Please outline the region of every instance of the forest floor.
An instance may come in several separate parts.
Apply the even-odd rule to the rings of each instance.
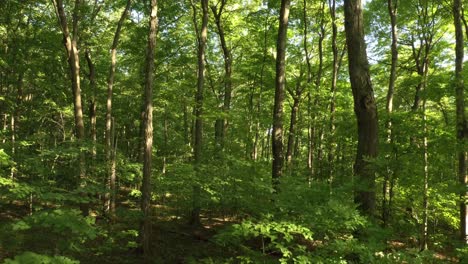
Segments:
[[[180,216],[182,214],[166,206],[155,205],[153,209],[157,213],[153,218],[151,247],[153,251],[150,263],[174,264],[181,263],[222,263],[230,258],[234,261],[228,263],[240,263],[236,258],[236,252],[215,242],[214,237],[221,230],[227,226],[240,221],[237,219],[214,214],[202,215],[201,221],[202,225],[197,227],[189,225],[187,219]],[[104,218],[96,217],[96,225],[107,232],[107,239],[99,238],[83,246],[85,250],[70,256],[84,263],[144,263],[141,252],[134,246],[127,246],[131,244],[135,245],[138,223],[136,203],[122,200],[122,206],[117,213],[117,217],[111,226]],[[13,221],[21,219],[29,214],[29,208],[27,204],[18,202],[13,202],[1,205],[0,216],[0,227]],[[6,258],[11,258],[22,251],[39,252],[44,249],[44,244],[28,244],[16,252],[9,252],[5,249],[9,246],[0,244],[0,261]],[[433,257],[437,263],[458,263],[457,259],[452,257],[451,252],[436,252]],[[389,250],[396,251],[405,251],[414,246],[407,243],[395,240],[388,243]],[[266,255],[262,263],[277,263],[279,256],[271,255]],[[113,237],[113,242],[109,243],[109,237]],[[133,236],[124,236],[130,232]],[[31,237],[37,235],[30,232]],[[256,248],[260,245],[252,245]]]
[[[212,240],[213,236],[226,225],[231,224],[232,220],[223,219],[211,216],[207,217],[202,215],[201,220],[201,226],[194,227],[188,224],[187,220],[179,216],[174,215],[174,210],[165,206],[155,205],[153,209],[157,214],[152,219],[151,263],[198,263],[203,259],[229,258],[229,252]],[[128,245],[135,242],[137,229],[139,224],[137,218],[138,211],[134,204],[124,200],[112,225],[105,219],[99,216],[96,217],[96,225],[107,232],[109,237],[113,237],[114,243],[110,245],[103,237],[84,245],[86,250],[69,256],[83,263],[145,263],[142,255],[138,248]],[[29,207],[27,203],[19,202],[0,203],[0,227],[4,227],[13,222],[20,220],[29,215]],[[26,234],[35,242],[17,246],[3,245],[0,239],[0,264],[4,260],[25,251],[40,252],[44,250],[44,239],[35,240],[36,233],[31,232]],[[20,241],[25,238],[20,236],[15,238],[11,237],[12,240]],[[15,252],[10,252],[8,248],[15,248]],[[130,230],[133,235],[125,236]]]

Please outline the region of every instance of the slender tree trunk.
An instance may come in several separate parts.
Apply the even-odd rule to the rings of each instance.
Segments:
[[[290,124],[289,129],[287,146],[286,157],[287,167],[290,167],[292,163],[293,152],[295,144],[297,120],[297,116],[299,112],[299,107],[303,88],[301,86],[301,82],[302,76],[298,78],[296,85],[295,91],[288,89],[288,91],[293,98],[293,104],[291,108]]]
[[[89,109],[90,131],[90,136],[92,140],[92,148],[91,152],[92,158],[92,163],[90,166],[91,170],[95,170],[93,168],[96,157],[96,142],[97,138],[96,127],[96,102],[95,97],[96,89],[96,72],[94,64],[91,57],[90,51],[87,49],[85,52],[85,58],[87,62],[89,71],[89,76],[88,76],[92,93],[91,99],[89,105]]]
[[[108,210],[112,219],[115,215],[116,201],[117,190],[116,189],[116,157],[117,143],[117,139],[115,131],[115,121],[114,117],[112,117],[111,124],[111,132],[110,137],[112,138],[110,158],[110,178],[108,179],[110,192],[109,208]]]
[[[308,142],[307,146],[308,151],[307,160],[307,167],[308,171],[307,180],[309,187],[311,184],[311,182],[314,175],[314,166],[313,168],[314,153],[315,123],[314,125],[315,114],[312,118],[312,106],[311,91],[308,91],[307,98],[308,99],[307,104],[307,114],[310,118],[308,124]],[[304,23],[303,34],[303,48],[305,53],[305,57],[307,66],[307,82],[306,87],[312,82],[312,72],[309,51],[307,46],[308,40],[308,23],[307,19],[308,15],[307,14],[307,0],[303,0],[303,19]]]
[[[228,0],[221,0],[219,11],[215,5],[211,7],[214,16],[218,34],[220,38],[221,47],[223,52],[225,74],[224,79],[224,90],[223,109],[224,117],[216,122],[219,122],[219,131],[217,139],[217,144],[220,149],[223,149],[224,145],[224,140],[227,132],[228,122],[226,117],[228,114],[231,106],[232,90],[232,82],[231,78],[232,72],[232,56],[231,51],[228,47],[226,42],[224,30],[223,26],[221,22],[221,17],[223,13],[224,8]]]
[[[161,172],[164,176],[166,174],[167,164],[167,160],[169,149],[168,141],[169,137],[168,132],[168,115],[167,110],[165,110],[164,114],[163,127],[163,147],[162,156],[163,154],[162,160],[162,168]],[[167,109],[167,105],[165,106],[166,108],[165,109]]]
[[[432,49],[433,36],[435,31],[433,27],[427,28],[427,22],[430,19],[429,14],[430,7],[428,2],[419,2],[417,9],[419,19],[418,20],[418,26],[421,31],[419,35],[419,48],[415,44],[414,38],[412,35],[412,55],[415,62],[417,73],[421,79],[416,88],[414,100],[412,108],[413,113],[420,113],[423,126],[423,137],[422,141],[423,159],[423,182],[422,191],[423,197],[422,201],[423,209],[423,217],[421,225],[420,244],[420,250],[426,250],[428,241],[428,212],[429,198],[428,194],[429,182],[429,169],[427,139],[428,135],[427,130],[426,99],[421,96],[425,91],[427,86],[427,81],[429,69],[429,56]],[[420,112],[418,112],[420,109],[422,103],[422,108]],[[414,137],[411,141],[415,141]]]
[[[200,0],[202,9],[202,23],[200,32],[199,33],[196,18],[196,9],[194,3],[191,4],[194,10],[194,21],[198,42],[198,66],[197,91],[195,97],[195,121],[194,144],[194,165],[197,178],[201,175],[200,171],[200,166],[202,162],[202,151],[203,121],[202,119],[203,109],[204,79],[205,75],[205,54],[208,29],[208,0]],[[195,226],[200,225],[200,203],[201,187],[197,182],[193,187],[193,207],[192,209],[190,223]]]
[[[429,170],[428,155],[427,126],[426,103],[426,99],[424,99],[422,109],[423,107],[423,135],[424,133],[423,142],[423,147],[424,169],[423,194],[423,218],[422,233],[422,237],[420,245],[420,250],[428,250],[428,213],[429,199],[428,195],[429,183]],[[426,86],[424,83],[424,88]]]
[[[151,220],[150,222],[151,210],[151,184],[153,133],[153,108],[152,104],[153,96],[153,86],[154,62],[157,30],[158,24],[157,9],[158,11],[157,0],[150,0],[150,15],[149,24],[148,41],[146,53],[145,72],[144,106],[145,110],[144,115],[144,143],[143,166],[143,177],[141,190],[142,194],[141,201],[141,210],[143,213],[143,219],[140,228],[139,239],[146,259],[148,259],[150,252]]]
[[[315,139],[314,120],[311,118],[308,123],[307,136],[308,134],[308,149],[307,168],[308,170],[307,181],[310,188],[312,181],[313,176],[314,178],[314,155],[315,143],[314,145]],[[308,97],[308,107],[307,112],[309,117],[312,117],[312,106],[311,93],[309,90]]]
[[[323,70],[323,43],[325,36],[324,14],[325,2],[322,2],[321,6],[320,29],[319,33],[318,50],[319,63],[317,73],[314,80],[315,88],[315,97],[311,106],[312,96],[310,91],[309,94],[308,101],[309,105],[308,110],[311,120],[309,124],[308,134],[309,138],[308,156],[308,160],[307,164],[310,175],[308,181],[310,186],[311,179],[317,172],[316,168],[314,168],[314,160],[316,160],[317,167],[320,167],[321,160],[321,140],[324,133],[319,133],[318,141],[316,136],[317,132],[317,116],[314,112],[318,107],[319,103],[319,99],[318,95],[320,90]],[[312,81],[312,73],[309,52],[307,46],[307,22],[306,1],[304,1],[303,17],[304,21],[304,39],[303,46],[304,48],[307,66],[307,82],[309,85]],[[315,150],[318,149],[317,154],[315,159]]]
[[[465,111],[465,104],[463,74],[464,42],[461,20],[462,5],[461,0],[453,0],[453,11],[456,39],[456,45],[455,50],[456,54],[455,63],[455,84],[456,106],[456,122],[458,158],[458,174],[460,187],[460,200],[459,204],[460,210],[459,222],[460,228],[460,239],[464,244],[468,244],[468,232],[467,228],[468,224],[467,200],[468,196],[467,189],[468,180],[467,165],[467,156],[466,145],[468,134],[468,126]]]
[[[397,22],[396,18],[398,5],[398,0],[388,0],[387,4],[391,23],[391,33],[392,37],[391,52],[391,63],[389,85],[386,101],[386,114],[387,144],[391,145],[393,150],[392,117],[391,117],[393,109],[393,100],[396,77],[396,69],[398,61],[398,48]],[[390,200],[392,199],[390,196],[393,185],[392,185],[394,174],[394,170],[387,166],[387,171],[384,177],[383,187],[382,216],[383,226],[386,227],[391,215]],[[387,156],[387,158],[391,159],[395,158],[395,154]]]
[[[378,124],[377,109],[370,77],[369,66],[364,38],[362,7],[361,0],[344,0],[345,16],[345,27],[349,64],[349,72],[354,101],[354,110],[356,115],[358,128],[358,143],[355,164],[354,163],[355,183],[355,200],[359,205],[359,209],[367,215],[373,216],[375,211],[375,177],[374,170],[365,157],[369,157],[373,158],[377,156],[378,138]]]
[[[328,161],[330,169],[330,184],[332,183],[334,176],[334,166],[333,162],[335,158],[334,156],[335,150],[335,106],[337,83],[339,67],[338,51],[337,42],[337,34],[338,36],[336,21],[336,0],[329,0],[328,2],[329,4],[330,14],[332,25],[332,44],[331,42],[333,57],[333,61],[332,80],[330,92],[331,92],[330,107],[330,119],[329,146]]]
[[[190,136],[189,117],[189,112],[187,104],[187,103],[184,99],[183,104],[183,114],[184,132],[184,142],[189,148],[191,144]]]
[[[286,163],[287,167],[290,167],[292,162],[293,150],[295,143],[295,136],[296,130],[297,116],[299,109],[299,105],[300,99],[296,98],[293,99],[293,104],[291,108],[290,124],[289,129],[287,146],[286,155]]]
[[[258,156],[258,143],[260,139],[261,127],[260,120],[262,105],[262,96],[264,88],[264,77],[266,60],[268,55],[267,46],[269,23],[270,12],[268,12],[265,18],[264,26],[263,33],[264,31],[263,37],[262,60],[260,75],[260,81],[259,86],[258,99],[256,103],[255,129],[256,129],[254,145],[253,150],[254,155],[253,156],[254,160],[257,160]],[[269,147],[269,135],[267,132],[267,144],[262,144],[262,157],[269,159],[270,148]]]
[[[285,89],[285,69],[286,71],[285,63],[286,47],[287,31],[289,14],[290,0],[282,0],[281,5],[279,21],[279,27],[277,41],[276,73],[275,86],[275,95],[273,116],[272,147],[273,156],[272,171],[272,181],[274,189],[278,192],[279,181],[283,173],[283,165],[284,161],[283,150],[283,108]]]
[[[6,135],[6,132],[8,127],[8,114],[4,113],[6,114],[3,114],[3,124],[2,128],[3,134]],[[7,137],[5,136],[2,140],[2,144],[5,144],[7,139]]]
[[[24,72],[20,72],[18,76],[17,85],[17,91],[16,102],[14,108],[14,112],[11,116],[11,125],[10,123],[11,129],[11,156],[12,160],[16,160],[16,151],[17,153],[16,146],[16,136],[18,132],[19,123],[21,112],[21,107],[23,99],[24,77]],[[16,177],[16,173],[17,169],[16,166],[12,166],[10,176],[12,180]]]
[[[112,137],[111,133],[112,127],[112,102],[113,90],[115,75],[117,59],[117,49],[120,37],[121,30],[129,11],[131,4],[132,0],[127,0],[125,8],[118,22],[113,41],[111,48],[111,64],[108,75],[107,80],[107,89],[106,112],[105,137],[106,141],[105,142],[106,159],[107,167],[107,179],[109,191],[109,195],[106,195],[105,204],[106,209],[112,217],[116,212],[111,208],[114,207],[115,209],[115,204],[111,207],[111,201],[115,201],[116,190],[111,187],[114,186],[115,188],[115,178],[116,180],[115,170],[112,170],[112,164],[115,164],[115,160],[111,157],[115,157],[115,155],[112,155],[113,148],[112,143]]]
[[[74,106],[75,130],[77,140],[80,146],[82,144],[85,138],[85,132],[83,118],[83,112],[81,96],[80,75],[80,66],[78,46],[78,30],[79,12],[81,4],[81,0],[75,0],[75,5],[73,13],[72,31],[72,35],[70,35],[67,19],[62,0],[53,0],[53,2],[57,16],[59,20],[67,54],[71,80]],[[85,155],[84,151],[80,150],[79,169],[79,178],[80,186],[84,187],[86,183],[86,168]],[[89,204],[81,204],[80,207],[83,215],[88,215],[89,208]]]

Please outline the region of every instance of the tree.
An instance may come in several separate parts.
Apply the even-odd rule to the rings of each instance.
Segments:
[[[371,163],[366,159],[377,157],[378,139],[378,123],[377,108],[375,100],[371,81],[364,37],[362,6],[361,0],[344,0],[345,18],[345,25],[346,39],[349,62],[349,72],[354,102],[354,111],[356,116],[358,129],[358,140],[356,156],[354,167],[355,179],[355,200],[359,205],[359,209],[367,215],[373,216],[375,209],[375,175]]]
[[[157,0],[150,0],[150,12],[149,25],[148,40],[146,52],[145,71],[144,98],[144,142],[143,165],[143,177],[141,191],[141,210],[143,213],[143,220],[141,224],[139,235],[141,245],[145,256],[149,256],[150,250],[151,222],[150,218],[151,214],[151,194],[152,158],[153,136],[153,108],[152,104],[153,98],[153,85],[154,61],[156,42],[156,35],[158,27],[158,20],[157,13],[158,9]]]
[[[224,81],[224,90],[223,107],[222,107],[224,118],[216,120],[215,129],[216,144],[219,149],[223,149],[224,145],[224,139],[227,132],[228,121],[225,116],[227,115],[229,111],[231,106],[232,90],[232,56],[231,51],[227,44],[224,29],[221,21],[221,17],[226,4],[228,0],[221,0],[219,10],[217,6],[211,6],[211,7],[215,20],[215,22],[220,40],[221,47],[223,52],[224,66],[225,73],[223,83]]]
[[[112,98],[116,67],[117,59],[117,49],[120,37],[121,30],[130,8],[132,0],[127,0],[125,8],[118,22],[111,48],[111,64],[107,80],[107,90],[106,113],[105,138],[106,138],[105,144],[106,150],[107,172],[107,179],[108,177],[110,195],[109,199],[106,203],[106,208],[112,216],[115,212],[115,196],[116,192],[115,185],[116,178],[115,163],[115,149],[112,143],[113,136],[111,132],[112,132]]]
[[[273,187],[278,191],[279,180],[283,173],[283,165],[284,161],[283,150],[283,107],[285,92],[286,73],[285,60],[286,50],[287,30],[289,14],[290,0],[282,0],[281,4],[279,20],[279,26],[277,40],[276,70],[275,89],[275,95],[273,115],[272,146],[273,159],[272,168],[272,177]]]
[[[83,144],[85,137],[85,131],[83,117],[83,110],[81,96],[80,73],[80,62],[78,44],[78,25],[80,16],[79,16],[81,1],[79,0],[75,0],[72,23],[72,34],[70,35],[67,19],[62,0],[53,0],[53,2],[57,16],[59,20],[67,55],[71,81],[74,107],[75,129],[76,136],[79,144]],[[79,172],[80,186],[84,187],[85,183],[86,169],[85,158],[85,154],[83,150],[80,150]],[[83,203],[80,205],[83,215],[87,215],[89,209],[87,204]]]
[[[203,135],[203,120],[202,116],[203,112],[204,80],[205,74],[205,54],[208,29],[208,0],[200,0],[202,9],[202,25],[199,33],[196,17],[196,8],[194,3],[192,1],[192,6],[194,11],[193,20],[197,36],[198,50],[198,63],[197,86],[197,90],[195,96],[195,118],[194,141],[194,165],[197,178],[200,174],[199,171],[202,160],[202,151],[203,145],[202,141]],[[200,196],[201,188],[196,182],[193,189],[193,207],[190,221],[192,225],[196,226],[200,225]]]
[[[391,144],[393,143],[392,134],[392,127],[391,116],[393,109],[393,102],[395,86],[397,65],[398,61],[398,47],[397,22],[397,18],[398,0],[388,0],[387,5],[391,23],[391,34],[392,38],[391,51],[391,65],[390,70],[389,85],[387,93],[386,102],[386,117],[387,139],[387,143]],[[393,172],[388,168],[384,178],[383,189],[382,211],[382,215],[383,225],[386,226],[390,215],[391,209],[392,192],[394,181],[393,176]]]
[[[464,244],[468,243],[468,232],[467,227],[468,223],[467,200],[467,193],[466,189],[468,180],[467,177],[467,154],[465,146],[468,135],[468,130],[465,112],[464,91],[465,88],[463,80],[463,68],[464,46],[463,30],[461,18],[462,4],[460,0],[453,0],[453,12],[455,31],[456,42],[455,51],[456,55],[455,62],[455,87],[456,109],[456,127],[458,150],[458,174],[460,186],[460,200],[459,204],[460,208],[460,215],[459,219],[460,227],[460,239]]]

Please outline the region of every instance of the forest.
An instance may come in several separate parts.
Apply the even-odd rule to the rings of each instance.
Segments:
[[[0,0],[0,263],[347,263],[468,263],[468,178],[466,97],[468,29],[467,1],[461,0],[98,0]]]

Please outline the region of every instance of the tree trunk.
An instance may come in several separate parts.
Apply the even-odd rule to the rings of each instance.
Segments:
[[[297,128],[296,129],[297,123],[297,114],[298,116],[300,102],[303,88],[301,88],[301,82],[302,76],[298,78],[295,91],[288,89],[288,91],[293,98],[293,104],[291,108],[290,124],[289,129],[287,146],[286,157],[287,167],[291,166],[293,154],[293,150],[295,145],[296,132]]]
[[[85,134],[81,96],[80,75],[80,66],[78,46],[78,30],[79,12],[81,4],[81,0],[75,0],[75,5],[73,13],[72,31],[72,35],[70,35],[66,16],[62,0],[53,0],[53,2],[57,16],[59,20],[64,41],[65,48],[66,48],[71,79],[74,107],[75,131],[77,140],[79,145],[83,144]],[[79,169],[79,181],[80,187],[84,187],[86,183],[86,168],[85,155],[84,151],[80,150]],[[88,204],[81,204],[80,207],[83,215],[88,215],[89,208]]]
[[[117,142],[117,138],[115,132],[115,121],[114,117],[112,117],[111,124],[111,132],[110,136],[112,139],[110,154],[110,173],[108,181],[109,181],[110,197],[109,204],[109,208],[108,210],[112,219],[113,219],[115,215],[116,201],[117,190],[116,189],[116,158]]]
[[[422,119],[423,131],[422,147],[423,155],[423,184],[422,193],[423,197],[422,202],[423,208],[423,217],[421,225],[420,240],[420,250],[426,250],[428,241],[428,211],[429,199],[428,195],[429,181],[429,169],[427,139],[428,135],[427,131],[426,98],[420,96],[425,92],[427,85],[427,81],[429,70],[429,56],[433,46],[433,39],[435,32],[434,27],[427,27],[426,22],[430,19],[429,14],[430,7],[428,2],[420,2],[417,8],[417,12],[419,18],[417,22],[420,33],[416,32],[419,42],[418,46],[415,45],[415,40],[413,35],[411,36],[412,44],[412,54],[418,75],[421,79],[416,88],[414,100],[412,108],[413,113],[420,114]],[[416,142],[414,136],[411,141]],[[421,106],[422,108],[420,112],[418,112]]]
[[[125,8],[118,22],[113,41],[111,48],[111,64],[107,80],[107,94],[106,107],[105,144],[106,158],[107,168],[107,178],[109,195],[106,195],[106,199],[105,204],[106,209],[112,217],[116,212],[111,208],[116,206],[111,206],[111,201],[115,201],[116,190],[112,188],[115,184],[115,170],[112,170],[112,164],[116,162],[112,158],[112,151],[113,151],[111,130],[112,128],[112,104],[113,88],[116,68],[117,58],[117,48],[120,36],[121,30],[130,8],[131,4],[131,0],[127,0]]]
[[[423,149],[424,169],[423,192],[423,216],[422,233],[422,237],[420,243],[420,250],[428,250],[428,210],[429,202],[428,191],[429,185],[429,174],[428,151],[427,129],[427,125],[426,104],[426,99],[424,99],[423,104],[423,135],[424,133],[423,142]],[[424,84],[424,89],[426,85]]]
[[[332,183],[334,176],[334,170],[333,165],[335,149],[334,135],[335,133],[335,105],[337,84],[339,65],[338,55],[337,38],[336,12],[336,0],[329,0],[329,4],[330,14],[332,25],[332,44],[331,42],[333,57],[333,61],[332,80],[330,92],[331,92],[330,107],[330,119],[329,146],[328,161],[330,169],[330,184]]]
[[[395,86],[396,76],[396,70],[398,59],[398,51],[397,46],[398,42],[397,29],[397,22],[396,18],[398,5],[398,0],[388,0],[387,4],[391,23],[391,33],[392,37],[391,52],[391,66],[390,71],[389,86],[386,99],[386,114],[387,144],[391,145],[393,150],[393,146],[392,123],[391,115],[393,110],[393,99]],[[391,214],[390,201],[392,199],[390,196],[391,191],[390,191],[393,187],[391,183],[393,182],[394,173],[393,168],[387,167],[387,171],[384,176],[383,189],[382,212],[382,216],[383,226],[386,227],[388,223],[389,218]],[[394,155],[386,157],[391,160],[396,157]]]
[[[224,90],[223,111],[224,117],[215,122],[219,122],[219,131],[218,136],[216,140],[218,148],[223,149],[224,147],[224,141],[227,131],[228,122],[226,117],[228,114],[231,106],[232,88],[232,82],[231,78],[232,72],[232,56],[231,51],[228,47],[226,42],[225,37],[224,29],[221,23],[221,17],[223,13],[224,8],[228,0],[221,0],[221,5],[218,11],[216,6],[212,6],[211,8],[215,18],[215,22],[220,40],[221,46],[223,53],[225,74],[224,79]]]
[[[314,125],[315,114],[312,118],[312,106],[311,91],[308,91],[308,102],[307,113],[310,118],[308,124],[308,145],[307,143],[308,149],[307,167],[308,171],[307,180],[309,186],[311,185],[311,181],[314,174],[314,169],[313,165],[314,157],[314,153],[315,145],[314,147],[315,129]],[[312,80],[312,72],[309,51],[307,45],[308,32],[307,11],[307,0],[303,0],[303,21],[304,25],[303,34],[303,49],[304,49],[307,68],[307,82],[306,86],[309,86]]]
[[[272,183],[275,190],[278,191],[279,180],[283,173],[283,165],[284,161],[283,150],[283,106],[285,90],[285,60],[286,48],[287,30],[289,14],[290,0],[282,0],[281,5],[279,21],[279,27],[277,41],[276,73],[275,86],[275,94],[273,118],[272,145],[273,160],[272,167]]]
[[[89,76],[88,76],[92,93],[91,99],[89,105],[89,109],[90,131],[90,136],[92,140],[92,148],[91,152],[92,160],[91,164],[89,165],[90,169],[94,171],[94,163],[96,159],[96,142],[97,138],[96,127],[96,102],[95,98],[96,88],[96,72],[94,64],[92,60],[91,55],[88,48],[85,52],[85,58],[87,62],[89,71]]]
[[[459,219],[460,229],[460,238],[463,244],[468,244],[468,232],[467,227],[468,223],[467,200],[468,196],[467,189],[468,178],[467,169],[467,160],[466,143],[468,135],[468,129],[465,111],[464,93],[463,70],[464,45],[463,32],[461,17],[462,5],[461,0],[453,0],[453,11],[456,39],[456,45],[455,50],[456,54],[455,63],[455,83],[456,105],[456,124],[458,151],[458,174],[460,187],[460,200],[459,204],[460,208],[460,215]]]
[[[264,32],[263,36],[262,59],[260,75],[260,81],[259,86],[258,99],[256,103],[256,110],[255,123],[256,121],[255,127],[256,131],[255,132],[255,137],[253,149],[253,159],[257,161],[258,155],[258,148],[260,138],[261,128],[260,118],[261,114],[262,104],[262,95],[264,88],[264,84],[265,68],[266,60],[268,55],[267,46],[269,23],[270,12],[269,10],[265,18],[264,27],[263,32]],[[267,144],[262,143],[262,157],[268,159],[270,152],[269,143],[270,145],[269,136],[268,132],[266,140]]]
[[[196,8],[193,2],[192,5],[194,12],[194,24],[196,31],[198,43],[198,66],[197,91],[195,97],[195,122],[194,145],[194,166],[197,179],[200,175],[199,171],[202,160],[202,147],[203,125],[202,115],[203,113],[203,98],[204,88],[205,66],[205,52],[207,39],[208,25],[208,0],[200,0],[202,9],[202,23],[200,32],[198,32],[198,27],[196,19]],[[195,226],[200,225],[200,202],[201,188],[199,184],[195,183],[193,187],[193,207],[192,209],[190,223]]]
[[[150,13],[148,39],[146,54],[145,71],[144,107],[144,142],[143,165],[143,177],[141,190],[142,194],[141,201],[141,210],[143,213],[143,219],[140,228],[139,238],[146,260],[150,253],[150,247],[151,225],[150,219],[151,213],[151,186],[152,156],[153,134],[153,106],[152,108],[153,93],[154,56],[155,56],[156,37],[158,24],[157,11],[157,0],[150,0]]]
[[[344,0],[345,16],[345,28],[348,53],[350,81],[354,100],[354,110],[357,118],[358,134],[358,141],[356,157],[354,166],[355,180],[355,200],[359,205],[359,209],[365,214],[373,217],[375,209],[375,177],[374,170],[369,162],[364,159],[367,157],[374,158],[377,156],[378,140],[378,124],[377,109],[371,82],[364,38],[362,7],[361,0]]]

